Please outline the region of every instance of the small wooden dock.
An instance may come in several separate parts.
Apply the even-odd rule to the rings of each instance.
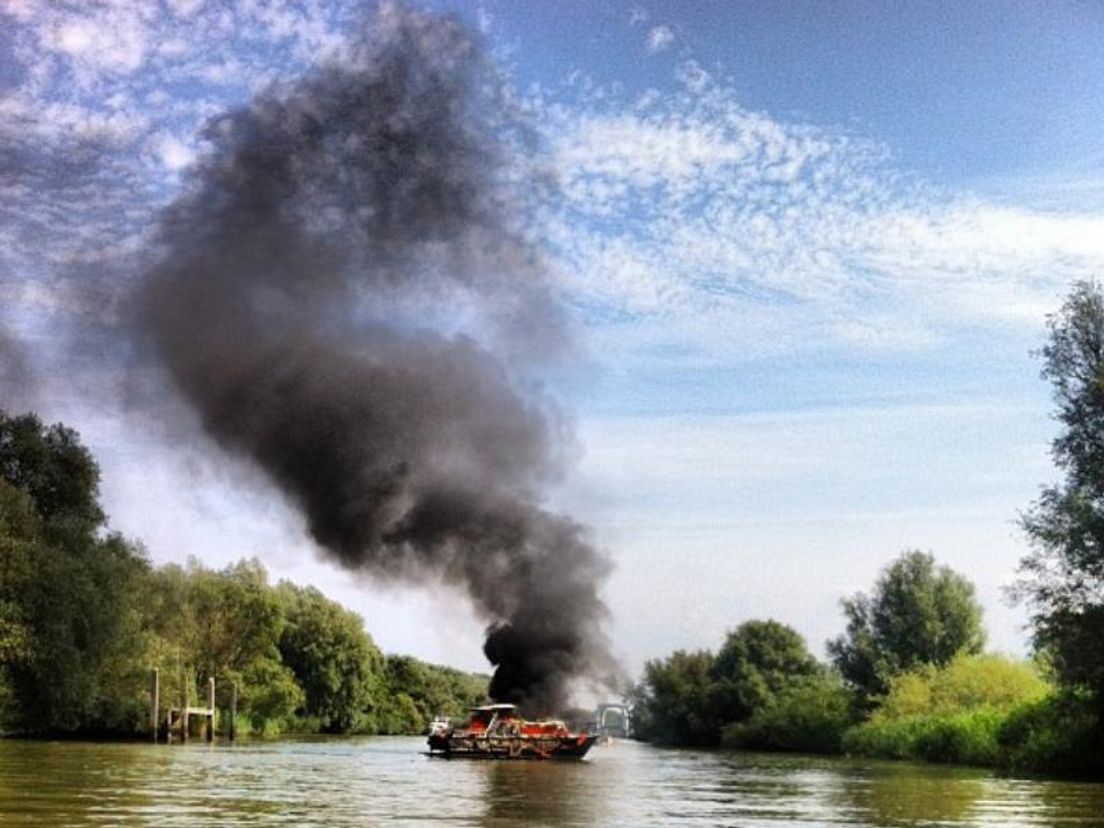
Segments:
[[[202,718],[204,735],[207,742],[213,742],[215,735],[215,718],[216,714],[215,679],[210,677],[207,683],[207,706],[195,706],[190,704],[189,693],[189,682],[186,676],[182,678],[181,702],[179,707],[170,707],[165,711],[164,726],[162,731],[159,711],[160,703],[160,671],[155,668],[151,671],[150,688],[150,725],[154,743],[160,741],[160,734],[164,732],[164,741],[169,744],[173,744],[175,732],[181,744],[188,742],[191,720],[195,717]],[[230,695],[228,737],[231,742],[236,738],[235,727],[237,692],[236,684],[230,683]]]

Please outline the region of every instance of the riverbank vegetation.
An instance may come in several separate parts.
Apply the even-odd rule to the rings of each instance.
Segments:
[[[1034,657],[1026,661],[986,652],[982,613],[971,582],[922,551],[906,551],[881,570],[870,591],[843,598],[844,633],[826,644],[828,662],[817,660],[797,631],[775,620],[750,620],[730,631],[718,650],[680,651],[648,663],[631,695],[635,734],[654,743],[834,753],[973,764],[1104,777],[1104,294],[1097,283],[1081,283],[1051,320],[1042,374],[1053,386],[1061,430],[1052,451],[1064,479],[1043,491],[1021,520],[1032,549],[1021,565],[1018,595],[1031,609]],[[141,546],[109,530],[98,496],[99,469],[72,429],[44,425],[35,415],[0,416],[0,732],[134,735],[146,730],[149,668],[160,670],[163,698],[177,700],[212,678],[238,688],[239,727],[262,735],[294,731],[349,733],[420,732],[434,713],[456,714],[486,698],[487,678],[380,652],[358,617],[314,589],[283,582],[273,585],[258,561],[243,561],[216,572],[198,563],[153,567]]]
[[[197,691],[212,676],[222,690],[237,685],[238,731],[269,735],[285,732],[418,733],[436,713],[455,715],[484,700],[489,679],[379,651],[359,617],[314,589],[283,582],[272,585],[259,561],[242,561],[218,571],[199,564],[152,566],[141,546],[109,530],[98,497],[99,473],[95,462],[73,431],[60,425],[46,426],[34,415],[12,417],[0,414],[0,734],[136,735],[147,731],[150,668],[160,670],[162,699],[178,704],[187,686],[192,705],[201,703]]]
[[[1095,774],[1100,772],[1099,724],[1090,693],[1066,687],[1045,660],[1018,660],[999,654],[971,652],[978,639],[974,629],[945,661],[908,659],[909,669],[879,668],[876,682],[844,678],[850,646],[833,648],[836,656],[831,663],[817,663],[796,631],[774,621],[750,621],[731,631],[719,651],[676,652],[667,658],[649,662],[633,694],[636,737],[659,744],[805,752],[992,766],[1029,771]],[[895,598],[904,598],[917,629],[940,630],[939,625],[922,623],[925,604],[896,591]],[[929,555],[906,553],[888,569],[887,573],[934,563]],[[861,641],[875,649],[874,663],[888,664],[866,636]]]
[[[1016,595],[1030,606],[1034,656],[1029,662],[985,652],[981,610],[969,581],[920,551],[908,551],[885,567],[871,592],[842,599],[846,632],[826,645],[829,663],[815,663],[797,633],[773,621],[747,622],[730,633],[719,651],[680,652],[648,663],[634,693],[637,736],[658,743],[807,751],[995,766],[1019,770],[1104,777],[1104,293],[1098,283],[1077,283],[1059,312],[1049,318],[1049,340],[1041,352],[1044,378],[1051,382],[1061,430],[1051,449],[1064,480],[1047,488],[1020,520],[1032,550],[1021,563]],[[748,638],[770,629],[767,646],[745,647]]]

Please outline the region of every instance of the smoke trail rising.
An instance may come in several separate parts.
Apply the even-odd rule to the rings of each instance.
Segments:
[[[297,504],[318,544],[340,564],[384,580],[424,579],[429,573],[462,585],[489,626],[485,652],[496,666],[491,695],[544,712],[562,705],[572,676],[610,674],[613,666],[601,628],[606,611],[596,592],[609,563],[588,541],[584,526],[540,506],[541,488],[559,473],[567,430],[553,403],[538,390],[541,361],[570,349],[566,327],[534,248],[524,242],[517,202],[511,153],[526,137],[510,117],[501,84],[470,35],[454,22],[388,7],[344,60],[213,121],[206,132],[213,149],[195,170],[188,192],[163,215],[155,265],[144,275],[131,306],[139,337],[221,447],[253,460]]]

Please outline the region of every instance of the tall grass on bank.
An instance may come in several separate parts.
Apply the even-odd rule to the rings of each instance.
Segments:
[[[1000,734],[1008,713],[988,707],[951,715],[914,715],[896,719],[874,719],[856,726],[845,733],[842,742],[843,751],[852,755],[883,758],[920,760],[936,762],[989,766],[998,764],[1001,757]]]

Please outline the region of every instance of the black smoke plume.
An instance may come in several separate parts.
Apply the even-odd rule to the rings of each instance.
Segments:
[[[212,149],[194,171],[187,195],[165,211],[156,258],[133,298],[133,318],[141,338],[178,392],[196,409],[204,427],[224,449],[252,459],[299,507],[313,537],[336,562],[385,581],[439,578],[462,586],[489,627],[485,653],[496,667],[490,693],[536,713],[562,706],[571,677],[609,675],[612,665],[601,626],[607,613],[596,592],[609,567],[577,522],[541,507],[541,489],[559,473],[567,428],[539,384],[542,367],[570,349],[564,321],[526,227],[521,195],[540,182],[518,179],[517,151],[532,141],[510,112],[509,97],[472,36],[456,22],[385,6],[350,54],[296,83],[268,91],[247,107],[214,120],[205,132]]]

